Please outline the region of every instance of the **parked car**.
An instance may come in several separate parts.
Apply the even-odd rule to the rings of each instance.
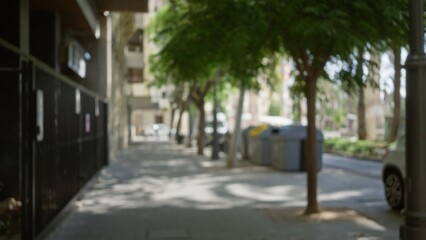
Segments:
[[[168,135],[170,132],[170,127],[165,124],[160,123],[156,123],[154,124],[146,125],[143,130],[144,137],[145,136],[168,136]],[[172,133],[173,135],[173,130]]]
[[[218,120],[217,123],[217,134],[220,136],[225,135],[229,132],[228,127],[227,127],[225,122]],[[213,121],[209,122],[206,122],[205,131],[206,135],[212,135],[214,130],[214,128]]]
[[[226,152],[228,148],[230,137],[230,132],[227,123],[227,119],[225,114],[221,112],[218,112],[217,117],[217,132],[219,148],[220,151]],[[205,146],[209,146],[212,144],[213,140],[213,130],[214,132],[213,116],[209,115],[206,117],[205,130]]]
[[[395,145],[390,147],[390,148],[383,160],[382,179],[383,180],[385,196],[388,204],[392,209],[396,210],[400,210],[404,208],[405,194],[405,185],[404,181],[406,176],[405,163],[405,133],[404,135],[400,135]]]

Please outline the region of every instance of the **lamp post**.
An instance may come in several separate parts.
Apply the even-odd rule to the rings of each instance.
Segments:
[[[217,127],[218,123],[217,118],[217,110],[218,106],[217,95],[217,90],[218,74],[216,74],[214,81],[214,97],[213,116],[213,131],[212,150],[212,154],[211,158],[212,160],[216,160],[219,159],[218,152],[219,152],[218,141],[218,134]]]
[[[405,220],[400,232],[401,239],[412,240],[421,240],[426,239],[426,141],[426,56],[424,50],[424,33],[423,0],[409,0],[409,22],[410,32],[409,37],[410,51],[406,63],[407,76],[406,125],[406,185],[406,199]]]

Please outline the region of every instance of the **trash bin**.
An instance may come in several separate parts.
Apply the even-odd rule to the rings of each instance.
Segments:
[[[254,128],[254,126],[250,126],[246,128],[241,132],[242,138],[242,143],[241,147],[242,159],[244,160],[248,160],[249,158],[248,146],[249,138],[249,131]]]
[[[305,148],[307,133],[307,127],[302,125],[289,125],[278,129],[276,133],[271,135],[269,139],[271,143],[271,165],[275,168],[286,171],[306,171],[307,167],[307,160]],[[321,170],[322,166],[322,158],[324,137],[321,131],[317,130],[316,137],[317,137],[316,144],[317,171]]]
[[[180,134],[181,135],[178,135],[176,139],[177,139],[177,144],[183,144],[184,140],[184,135]]]
[[[261,125],[250,130],[249,133],[248,144],[248,148],[249,160],[255,164],[266,165],[271,165],[271,146],[269,137],[271,136],[272,131],[274,127],[267,125]]]

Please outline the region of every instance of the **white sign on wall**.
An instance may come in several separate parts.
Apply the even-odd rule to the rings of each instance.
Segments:
[[[37,130],[38,130],[36,138],[37,141],[42,141],[44,138],[44,102],[43,91],[38,89],[36,92],[36,106],[37,110],[36,122]]]
[[[85,115],[85,129],[86,133],[89,133],[91,128],[90,119],[90,115],[91,114],[87,113]]]
[[[97,116],[98,117],[100,113],[99,104],[99,98],[95,98],[95,116]]]
[[[81,96],[80,91],[81,90],[77,89],[75,91],[75,110],[76,114],[80,114],[81,112]]]

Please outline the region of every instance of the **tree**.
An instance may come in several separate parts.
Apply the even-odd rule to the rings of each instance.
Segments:
[[[326,63],[337,57],[345,59],[358,47],[362,47],[369,43],[379,42],[385,34],[391,35],[391,32],[379,32],[380,24],[389,24],[392,19],[380,13],[387,10],[389,5],[404,11],[403,5],[398,7],[399,1],[364,1],[360,0],[348,1],[318,0],[320,1],[297,0],[293,1],[268,1],[263,7],[273,13],[269,22],[273,23],[273,32],[280,33],[283,48],[290,55],[295,63],[299,78],[304,82],[307,101],[307,116],[308,120],[307,143],[308,179],[307,184],[308,204],[305,212],[309,214],[318,212],[319,208],[316,196],[317,188],[316,161],[316,132],[315,119],[316,111],[315,107],[317,82],[318,78],[323,75]]]
[[[266,68],[262,60],[271,53],[284,52],[293,59],[298,73],[297,80],[304,82],[304,90],[307,101],[307,116],[308,120],[307,135],[307,159],[308,163],[307,184],[308,203],[306,210],[307,214],[319,212],[317,197],[316,137],[315,111],[317,83],[318,78],[325,75],[324,67],[331,59],[339,57],[345,59],[358,47],[362,47],[371,42],[380,41],[382,36],[379,32],[379,27],[391,20],[384,14],[389,6],[397,8],[398,0],[376,1],[352,0],[337,1],[333,0],[290,0],[286,1],[278,0],[242,0],[238,1],[220,0],[188,0],[187,10],[181,19],[181,24],[186,27],[180,30],[183,34],[167,44],[163,50],[171,47],[175,44],[182,46],[180,54],[174,54],[174,60],[183,54],[186,58],[182,61],[188,63],[187,52],[196,53],[197,62],[186,69],[184,65],[172,64],[179,72],[184,73],[193,68],[197,74],[206,72],[207,66],[215,65],[241,81],[235,85],[245,89],[252,81],[253,77],[259,73],[259,69]],[[180,29],[182,25],[174,23],[173,28]]]
[[[391,51],[393,55],[394,71],[394,77],[393,81],[394,85],[394,91],[393,100],[394,104],[393,113],[393,117],[391,127],[391,133],[388,141],[394,141],[396,140],[399,128],[401,116],[401,98],[400,94],[401,78],[401,48],[408,45],[408,26],[407,22],[408,16],[407,0],[394,0],[399,2],[398,6],[393,4],[387,7],[387,11],[383,13],[387,19],[393,19],[387,23],[388,24],[383,23],[380,29],[382,30],[384,38],[386,49]],[[401,11],[401,5],[405,10],[406,11]],[[386,34],[387,32],[391,32],[391,35]]]
[[[339,73],[339,77],[345,80],[344,90],[351,94],[356,90],[358,93],[358,107],[357,111],[358,119],[358,139],[365,139],[367,135],[365,116],[364,88],[368,85],[374,88],[378,88],[380,86],[371,78],[380,66],[380,58],[379,53],[384,51],[391,50],[395,56],[394,61],[395,74],[394,79],[394,87],[397,93],[394,96],[394,117],[392,121],[389,141],[395,141],[399,127],[400,113],[400,90],[401,66],[400,51],[402,46],[407,44],[408,34],[408,24],[407,26],[408,12],[407,1],[403,0],[394,0],[392,4],[386,5],[382,12],[384,21],[379,21],[377,29],[379,37],[378,41],[368,42],[364,46],[361,54],[360,47],[354,52],[353,56],[343,60],[348,67]],[[371,60],[364,59],[360,56],[366,54],[371,56]],[[368,66],[368,74],[366,79],[365,74],[363,69]],[[351,78],[356,81],[348,81],[348,78]]]
[[[197,143],[198,148],[198,152],[196,152],[200,155],[204,155],[205,138],[205,133],[204,129],[205,129],[206,116],[204,107],[205,105],[205,98],[209,90],[213,85],[214,81],[213,79],[212,79],[208,81],[203,85],[194,84],[190,91],[190,97],[192,101],[198,110],[199,112],[198,136]]]
[[[345,121],[345,117],[350,113],[350,108],[347,103],[348,95],[344,92],[342,90],[339,85],[338,85],[333,82],[323,78],[321,78],[319,82],[318,88],[317,113],[320,119],[317,119],[317,123],[319,123],[320,129],[333,130],[339,130],[343,125]]]
[[[180,127],[179,123],[181,120],[182,111],[179,112],[178,121],[176,125],[177,126],[174,125],[176,112],[177,111],[181,110],[184,101],[184,90],[185,90],[183,86],[179,86],[175,90],[171,95],[170,101],[171,111],[171,116],[170,123],[171,129],[170,127],[169,137],[173,136],[172,135],[172,128],[173,130],[174,126],[176,130],[175,137],[177,141],[177,138],[180,134]]]
[[[221,0],[221,3],[209,0],[187,2],[181,0],[175,1],[159,15],[153,28],[155,33],[155,40],[161,46],[161,50],[154,58],[153,71],[159,73],[159,79],[172,79],[174,84],[190,83],[191,87],[190,96],[200,112],[199,126],[198,153],[202,155],[204,143],[204,132],[205,116],[204,109],[205,97],[212,85],[214,76],[221,77],[230,76],[231,84],[239,88],[243,91],[247,88],[256,87],[255,77],[263,69],[270,69],[269,66],[273,65],[275,61],[264,61],[268,55],[262,49],[265,35],[252,36],[253,28],[266,30],[264,22],[252,22],[254,17],[265,12],[254,12],[249,16],[233,13],[248,11],[251,7],[249,2],[245,1],[238,2]],[[233,136],[236,142],[239,135],[239,127],[235,127],[236,131]],[[232,148],[231,153],[236,148]]]
[[[157,54],[151,57],[152,66],[151,70],[154,74],[157,85],[172,84],[176,86],[187,86],[189,93],[189,97],[200,112],[198,138],[198,154],[203,156],[205,134],[204,129],[205,121],[204,98],[212,85],[212,80],[213,64],[210,63],[211,55],[205,45],[198,42],[197,36],[203,33],[195,28],[191,30],[187,26],[191,23],[187,18],[186,22],[184,16],[191,10],[185,1],[175,1],[159,12],[154,22],[149,28],[149,32],[153,33],[154,37],[153,39],[161,48]],[[204,53],[203,55],[198,53]]]
[[[183,96],[182,95],[183,99],[179,99],[178,106],[179,111],[178,120],[176,124],[176,133],[175,138],[176,142],[181,143],[182,139],[181,128],[182,124],[182,120],[184,112],[188,110],[188,106],[190,101],[190,97],[188,96]]]
[[[350,1],[342,1],[322,0],[313,2],[307,0],[303,1],[269,1],[263,6],[269,12],[274,12],[268,22],[274,23],[272,31],[279,33],[280,41],[284,50],[293,59],[298,75],[296,79],[304,83],[307,102],[307,114],[308,122],[307,139],[308,183],[307,190],[308,194],[307,215],[319,211],[318,203],[316,197],[317,188],[316,163],[316,132],[315,119],[316,91],[318,77],[325,75],[324,68],[327,63],[335,58],[346,59],[353,53],[354,49],[363,48],[369,43],[373,46],[382,40],[386,36],[392,36],[392,31],[382,32],[382,24],[396,25],[396,23],[388,23],[395,20],[386,14],[380,15],[381,11],[386,13],[389,7],[397,8],[404,12],[404,5],[399,5],[400,1],[380,1],[368,2],[360,0]],[[347,85],[354,85],[360,83],[355,79],[347,79]]]
[[[296,80],[294,83],[290,88],[290,96],[292,100],[293,104],[292,108],[293,120],[293,121],[297,123],[301,123],[302,121],[303,114],[302,109],[302,100],[305,98],[304,91],[305,88],[304,83],[302,80]]]
[[[367,137],[366,120],[365,111],[366,113],[365,98],[365,93],[364,89],[367,84],[364,80],[365,75],[364,72],[364,50],[360,48],[359,47],[358,52],[356,66],[356,70],[354,78],[355,78],[358,83],[358,96],[357,113],[358,127],[357,132],[359,141],[360,140],[365,140]]]
[[[400,93],[401,83],[401,47],[396,46],[392,48],[393,56],[394,70],[395,72],[393,81],[394,89],[393,98],[394,106],[393,111],[393,115],[391,127],[391,131],[390,136],[388,140],[390,142],[395,141],[397,138],[400,123],[401,113],[401,97]]]
[[[357,118],[358,122],[357,131],[358,139],[363,140],[367,139],[366,113],[365,88],[370,87],[374,89],[379,88],[379,84],[376,82],[376,78],[379,73],[380,61],[380,55],[377,46],[372,46],[368,44],[362,47],[359,47],[349,56],[341,62],[342,66],[341,70],[338,72],[335,80],[341,81],[343,83],[341,86],[344,91],[351,96],[357,95]],[[369,55],[370,57],[366,59],[365,55]],[[364,69],[368,69],[367,73]]]

